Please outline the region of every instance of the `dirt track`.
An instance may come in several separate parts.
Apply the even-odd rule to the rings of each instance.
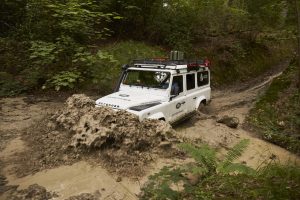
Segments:
[[[91,193],[95,199],[136,199],[140,190],[140,186],[147,180],[147,175],[152,174],[163,166],[171,164],[184,162],[181,157],[176,159],[164,158],[156,158],[150,165],[145,168],[146,175],[139,177],[129,177],[124,176],[120,177],[115,173],[107,169],[102,163],[93,161],[93,158],[85,159],[76,159],[77,154],[72,154],[75,158],[61,161],[51,167],[44,166],[45,170],[40,170],[36,169],[31,171],[31,175],[16,174],[16,169],[20,169],[20,166],[15,166],[25,157],[21,157],[22,153],[30,152],[31,144],[26,143],[22,138],[24,130],[40,122],[49,113],[53,113],[63,106],[64,103],[47,98],[18,97],[1,99],[0,116],[0,166],[1,172],[7,179],[8,183],[5,187],[12,185],[19,185],[18,189],[24,189],[33,184],[38,184],[44,187],[49,191],[57,193],[52,199],[65,199],[83,193]],[[280,74],[278,71],[256,79],[239,87],[234,87],[228,90],[217,90],[213,91],[213,101],[207,108],[207,115],[201,114],[175,127],[178,136],[193,141],[202,141],[220,149],[220,155],[243,138],[250,139],[250,145],[239,161],[244,162],[253,167],[258,167],[265,163],[279,161],[284,163],[289,162],[300,162],[298,157],[279,147],[264,141],[255,136],[251,131],[242,129],[242,124],[235,130],[224,125],[216,122],[216,117],[226,115],[238,117],[241,123],[243,123],[248,112],[255,101],[274,77]],[[0,184],[0,199],[8,199],[7,193],[1,195],[1,192],[8,190],[4,188],[4,184]],[[84,196],[77,199],[86,199]]]

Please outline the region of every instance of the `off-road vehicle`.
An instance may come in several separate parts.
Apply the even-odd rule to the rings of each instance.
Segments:
[[[107,106],[117,110],[120,109],[125,110],[138,116],[140,121],[146,118],[165,120],[170,123],[172,123],[189,116],[208,102],[211,97],[210,77],[209,62],[206,60],[189,61],[180,59],[177,52],[177,57],[167,60],[162,59],[140,60],[135,60],[131,66],[125,64],[122,68],[122,72],[118,83],[114,93],[103,97],[96,101],[96,106]]]

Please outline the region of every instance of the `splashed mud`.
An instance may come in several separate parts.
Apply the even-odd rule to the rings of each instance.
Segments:
[[[61,111],[52,117],[57,126],[62,127],[72,135],[70,146],[76,149],[80,149],[99,152],[99,156],[117,170],[121,171],[127,168],[131,170],[136,166],[140,166],[150,162],[153,158],[152,154],[159,152],[162,143],[170,142],[170,148],[172,148],[172,142],[177,141],[173,130],[170,125],[162,121],[146,119],[141,122],[138,119],[138,117],[125,111],[116,111],[110,108],[104,107],[95,108],[94,101],[84,95],[74,95],[66,101],[67,106]]]

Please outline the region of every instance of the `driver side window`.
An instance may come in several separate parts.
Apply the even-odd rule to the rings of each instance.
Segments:
[[[176,96],[183,92],[183,76],[181,75],[177,76],[175,76],[174,75],[172,84],[171,89],[171,95],[175,95]]]

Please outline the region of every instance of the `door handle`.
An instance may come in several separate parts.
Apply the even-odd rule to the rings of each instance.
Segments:
[[[181,102],[181,104],[185,104],[185,100],[184,102]]]

